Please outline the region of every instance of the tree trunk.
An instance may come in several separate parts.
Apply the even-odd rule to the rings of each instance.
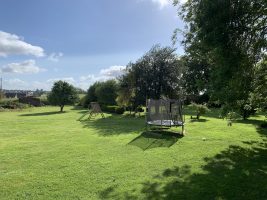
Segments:
[[[63,112],[64,105],[61,105],[60,108],[60,112]]]

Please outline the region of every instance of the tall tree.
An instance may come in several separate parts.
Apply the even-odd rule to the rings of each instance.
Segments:
[[[181,90],[181,84],[180,82],[182,75],[183,66],[181,61],[175,53],[175,49],[168,47],[160,47],[159,45],[155,45],[143,56],[134,63],[131,63],[127,66],[125,78],[130,78],[131,82],[127,87],[130,85],[134,88],[134,102],[135,106],[140,105],[145,103],[146,98],[151,98],[158,99],[162,96],[173,98],[177,96]]]
[[[96,102],[97,100],[96,92],[96,88],[101,84],[100,82],[96,82],[88,88],[87,92],[85,97],[84,97],[85,99],[83,103],[84,108],[85,107],[89,107],[87,106],[91,103],[89,102]]]
[[[57,105],[60,107],[60,111],[63,112],[64,106],[67,105],[71,105],[75,103],[78,99],[78,96],[76,91],[74,87],[70,84],[64,81],[60,81],[62,80],[55,82],[53,86],[51,91],[48,96],[48,101],[53,105]]]
[[[107,80],[107,81],[99,83],[96,88],[95,90],[95,94],[97,98],[97,100],[100,104],[107,105],[116,105],[117,91],[117,85],[118,87],[116,80]]]
[[[251,104],[255,105],[255,107],[261,108],[266,114],[266,118],[267,116],[267,74],[267,55],[266,55],[261,62],[258,63],[255,70],[255,78],[253,82],[253,90],[250,95],[250,99]]]
[[[118,78],[118,92],[117,90],[118,97],[117,95],[116,101],[119,106],[126,107],[131,107],[130,111],[132,109],[134,105],[135,93],[135,80],[133,75],[134,75],[133,73],[129,73],[129,71],[128,72],[122,75]],[[129,63],[127,66],[128,71],[131,67],[133,63]]]
[[[257,63],[262,57],[263,53],[266,49],[267,45],[267,0],[244,0],[240,1],[236,0],[189,0],[183,5],[180,13],[187,25],[184,42],[187,54],[191,55],[196,49],[200,49],[202,53],[206,55],[206,59],[211,67],[209,92],[211,93],[213,98],[218,99],[232,108],[241,106],[245,106],[241,102],[246,102],[250,93],[253,89],[252,84],[254,77],[254,69]]]
[[[209,86],[210,76],[210,66],[206,60],[202,58],[198,58],[194,57],[191,55],[187,55],[182,57],[182,60],[185,67],[185,71],[183,77],[183,85],[185,90],[187,94],[192,95],[196,95],[196,96],[204,93],[207,92]]]

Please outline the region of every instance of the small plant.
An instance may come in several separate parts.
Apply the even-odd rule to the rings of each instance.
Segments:
[[[210,111],[206,105],[205,104],[201,104],[191,103],[192,106],[196,113],[196,119],[200,119],[200,116]],[[191,117],[192,119],[192,116]]]
[[[226,115],[227,122],[227,126],[232,126],[233,121],[238,119],[240,116],[240,115],[235,112],[228,112]]]

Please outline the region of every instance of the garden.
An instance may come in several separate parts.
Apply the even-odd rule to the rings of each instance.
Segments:
[[[196,112],[189,106],[184,109],[186,116],[186,132],[185,136],[167,133],[177,131],[175,128],[158,134],[156,130],[146,131],[144,115],[133,117],[126,113],[122,115],[105,113],[105,120],[99,115],[90,120],[85,119],[80,121],[75,120],[88,111],[69,106],[65,107],[65,112],[58,112],[56,107],[50,107],[29,108],[25,110],[9,112],[0,112],[0,149],[0,180],[0,199],[178,199],[199,199],[200,195],[204,199],[264,199],[267,195],[267,170],[266,166],[267,148],[267,130],[260,127],[264,116],[257,114],[245,121],[241,119],[235,121],[231,127],[227,126],[227,122],[219,117],[219,109],[214,109],[202,116],[199,121],[189,119]]]
[[[221,1],[205,0],[189,0],[181,4],[177,1],[172,1],[185,25],[184,30],[175,29],[172,38],[173,46],[155,45],[136,60],[129,62],[115,78],[106,75],[103,79],[94,79],[94,75],[89,77],[96,81],[89,85],[86,91],[66,79],[54,81],[50,91],[39,90],[30,97],[8,99],[1,88],[0,95],[0,199],[147,199],[152,200],[167,199],[208,199],[225,200],[250,199],[267,200],[267,48],[266,29],[267,19],[266,11],[267,5],[266,0]],[[181,43],[184,47],[184,55],[178,55],[176,45],[179,34],[183,35]]]

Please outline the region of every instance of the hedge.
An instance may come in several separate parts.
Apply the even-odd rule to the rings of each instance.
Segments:
[[[124,108],[119,106],[112,106],[102,105],[101,107],[102,111],[109,112],[110,113],[123,114],[124,112]]]

